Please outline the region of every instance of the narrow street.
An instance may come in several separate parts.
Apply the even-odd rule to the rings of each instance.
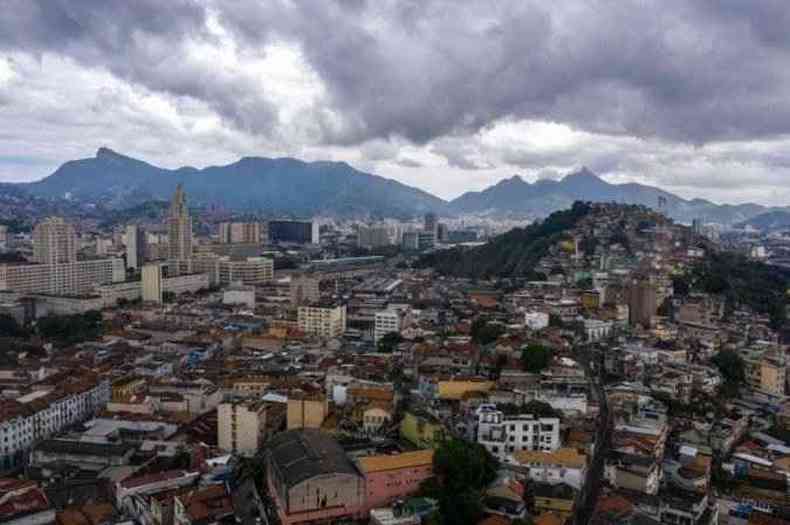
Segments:
[[[599,404],[600,410],[596,433],[594,454],[589,466],[583,486],[578,498],[573,521],[575,525],[586,525],[590,521],[598,498],[600,494],[603,478],[604,461],[609,451],[612,425],[611,415],[609,411],[603,383],[599,373],[600,367],[593,371],[590,361],[590,347],[582,346],[576,350],[577,359],[584,368],[589,379],[593,393]]]

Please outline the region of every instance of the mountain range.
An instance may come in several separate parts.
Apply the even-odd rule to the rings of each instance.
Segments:
[[[169,199],[178,184],[183,184],[191,205],[217,204],[232,209],[304,216],[325,214],[351,216],[376,215],[394,217],[412,216],[434,210],[444,210],[446,202],[428,193],[392,180],[359,171],[342,162],[305,162],[291,158],[275,158],[245,157],[232,164],[202,168],[184,167],[172,170],[158,167],[101,147],[94,157],[66,162],[47,178],[23,185],[34,196],[97,202],[110,207],[130,207],[148,200]]]
[[[685,223],[695,219],[726,224],[742,223],[767,212],[790,212],[790,208],[769,208],[757,204],[721,205],[702,199],[687,200],[655,187],[633,183],[610,184],[586,168],[556,180],[539,180],[531,184],[518,176],[505,179],[482,191],[466,193],[448,202],[422,190],[382,177],[360,171],[343,162],[306,162],[291,158],[245,157],[232,164],[202,168],[186,167],[167,170],[102,147],[94,157],[66,162],[50,175],[39,181],[14,185],[37,197],[97,203],[110,208],[126,208],[151,200],[168,199],[178,183],[183,184],[193,205],[220,205],[232,209],[299,216],[330,215],[349,217],[413,217],[431,211],[448,216],[470,214],[500,216],[544,217],[555,211],[568,208],[577,200],[638,204],[656,208],[661,200],[664,214]]]

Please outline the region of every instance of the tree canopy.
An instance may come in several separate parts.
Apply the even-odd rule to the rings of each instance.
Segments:
[[[36,325],[36,329],[39,335],[60,345],[68,345],[98,338],[102,334],[103,323],[101,313],[97,311],[89,311],[83,314],[78,314],[62,316],[47,316],[37,321]]]
[[[424,255],[417,263],[417,267],[432,267],[442,274],[472,278],[513,277],[529,277],[534,275],[534,268],[541,259],[548,254],[550,248],[567,235],[567,231],[573,228],[579,221],[590,213],[592,208],[588,203],[576,201],[571,208],[553,213],[543,221],[534,223],[522,228],[515,228],[493,239],[484,245],[469,249],[460,247]]]
[[[500,335],[504,332],[504,329],[501,325],[489,322],[486,318],[477,318],[472,324],[470,331],[472,339],[475,343],[482,345],[486,345],[496,341]]]
[[[721,373],[724,379],[724,383],[722,387],[723,392],[728,396],[737,393],[738,388],[742,385],[745,380],[745,369],[743,360],[734,350],[723,350],[713,357],[712,361],[717,367]]]
[[[445,525],[464,525],[477,523],[482,515],[482,505],[481,501],[483,489],[495,479],[498,464],[495,458],[481,445],[454,438],[443,442],[436,451],[433,464],[437,482],[431,495],[439,500],[439,522]]]
[[[551,348],[538,344],[531,344],[522,349],[521,359],[524,370],[534,373],[538,373],[548,367],[551,363],[553,356],[553,352]]]

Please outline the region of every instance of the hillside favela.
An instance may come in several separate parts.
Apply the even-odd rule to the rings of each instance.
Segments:
[[[779,2],[592,1],[442,1],[0,0],[0,525],[790,525],[790,74],[790,4]]]

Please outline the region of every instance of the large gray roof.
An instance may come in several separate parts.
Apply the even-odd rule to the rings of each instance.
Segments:
[[[354,464],[350,461],[340,444],[331,436],[316,429],[300,429],[280,433],[271,439],[268,446],[272,460],[276,465],[283,476],[285,483],[290,487],[316,476],[330,474],[341,474],[360,475]]]

